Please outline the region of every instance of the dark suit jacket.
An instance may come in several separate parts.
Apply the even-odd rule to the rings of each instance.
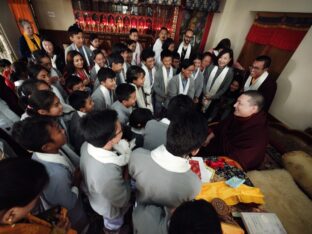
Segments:
[[[30,58],[31,56],[31,52],[26,41],[24,36],[22,35],[19,40],[18,46],[19,48],[19,52],[21,57]],[[38,34],[37,36],[39,36]],[[39,49],[40,51],[40,48]]]
[[[269,75],[266,79],[257,90],[258,91],[262,94],[265,100],[265,102],[263,110],[267,112],[268,112],[269,109],[275,96],[277,88],[277,84],[275,79],[274,79]],[[251,73],[247,73],[246,75],[244,85],[250,74]]]

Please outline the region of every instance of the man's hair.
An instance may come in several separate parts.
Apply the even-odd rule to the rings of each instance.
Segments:
[[[80,33],[83,33],[83,30],[80,28],[79,28],[77,24],[74,24],[70,26],[67,31],[69,36],[72,37],[70,36],[76,35]]]
[[[72,90],[74,86],[80,83],[82,83],[82,81],[78,76],[74,75],[70,75],[65,81],[65,85],[66,89],[68,89]]]
[[[204,52],[202,55],[202,59],[203,59],[207,56],[211,57],[212,59],[213,57],[212,53],[207,51],[208,52]]]
[[[136,41],[129,39],[126,41],[127,46],[129,46],[133,44],[136,44]]]
[[[5,59],[0,59],[0,67],[3,68],[8,67],[6,66],[11,66],[11,62],[9,60]]]
[[[191,59],[194,63],[194,60],[202,60],[203,58],[203,54],[201,53],[197,53],[191,57]]]
[[[147,48],[143,50],[141,54],[141,60],[146,61],[148,58],[155,57],[155,52],[151,49],[153,48]]]
[[[196,200],[192,201],[188,201],[183,203],[177,208],[175,210],[171,217],[168,234],[222,234],[221,223],[217,213],[211,204],[204,200]]]
[[[108,59],[111,67],[113,63],[116,64],[123,64],[124,62],[124,58],[118,53],[112,53],[109,57]]]
[[[264,68],[269,68],[271,64],[271,59],[270,57],[265,55],[260,55],[262,56],[258,56],[255,60],[256,61],[264,62],[264,67],[262,68],[266,69]]]
[[[39,64],[32,64],[34,65],[30,65],[28,68],[28,72],[30,79],[38,80],[37,79],[37,77],[40,72],[40,71],[44,70],[48,72],[49,74],[49,71],[43,66]]]
[[[193,33],[194,35],[194,31],[192,29],[188,28],[185,32],[184,34],[185,34],[189,31]]]
[[[129,99],[131,94],[135,92],[135,87],[132,85],[125,83],[123,83],[118,85],[115,91],[116,96],[118,101],[121,102],[125,100],[125,101]]]
[[[46,144],[52,141],[50,134],[49,128],[56,124],[57,124],[53,119],[46,117],[29,117],[21,121],[17,122],[13,125],[12,135],[16,141],[16,142],[20,144],[24,149],[36,152],[42,152],[42,147]]]
[[[36,161],[32,160],[28,158],[22,158],[13,158],[7,159],[0,161],[0,188],[1,186],[0,195],[0,211],[6,211],[14,207],[25,207],[37,197],[42,191],[46,185],[49,181],[49,176],[46,170],[44,165]]]
[[[163,50],[160,55],[161,56],[161,60],[162,60],[167,57],[169,57],[173,58],[173,53],[167,49],[165,50]]]
[[[69,95],[68,100],[69,104],[76,110],[79,111],[80,109],[85,107],[86,101],[90,96],[90,94],[86,91],[75,90],[72,94]]]
[[[159,32],[163,30],[167,31],[168,33],[168,29],[165,27],[161,27],[160,31]]]
[[[131,28],[129,32],[129,34],[136,33],[138,33],[138,30],[135,28]]]
[[[107,142],[114,138],[116,133],[116,121],[118,120],[116,111],[107,109],[102,111],[94,111],[87,114],[80,121],[82,134],[87,142],[96,147],[100,147],[101,148],[105,146]]]
[[[147,122],[153,118],[153,114],[152,114],[151,110],[150,110],[146,108],[137,108],[130,114],[129,119],[129,125],[132,127],[140,129],[145,127]]]
[[[120,42],[115,44],[112,46],[112,53],[116,53],[120,54],[126,52],[128,48],[127,45],[126,45],[123,43]]]
[[[255,90],[250,90],[243,92],[242,95],[246,95],[246,96],[250,97],[249,102],[252,105],[254,105],[258,107],[258,112],[260,112],[263,108],[265,104],[265,100],[262,94],[259,92]]]
[[[38,50],[34,52],[33,55],[35,59],[37,64],[41,64],[42,63],[41,60],[43,58],[47,58],[51,59],[50,58],[46,52],[42,50]]]
[[[133,81],[138,79],[139,75],[139,74],[143,74],[145,77],[145,72],[141,67],[134,65],[135,66],[130,66],[127,70],[126,75],[127,79],[127,83],[133,83]]]
[[[162,48],[162,50],[167,50],[170,45],[173,44],[174,44],[174,40],[172,38],[168,37],[163,43]]]
[[[108,79],[114,79],[116,78],[116,74],[111,68],[103,67],[105,68],[100,68],[100,69],[97,74],[99,82],[105,81],[104,82]]]
[[[181,69],[186,69],[191,66],[193,65],[193,61],[189,59],[184,59],[181,63]]]
[[[199,149],[207,137],[208,133],[208,125],[207,121],[201,113],[194,111],[189,112],[182,115],[174,121],[170,122],[167,132],[167,136],[166,149],[172,154],[176,156],[184,156],[190,154],[194,150]]]
[[[194,110],[194,104],[192,100],[189,96],[181,94],[179,94],[171,99],[169,102],[166,115],[167,117],[170,121],[174,121],[182,115],[186,113]]]

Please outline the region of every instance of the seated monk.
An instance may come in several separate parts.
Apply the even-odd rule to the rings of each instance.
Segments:
[[[262,109],[264,105],[264,98],[258,91],[250,90],[241,94],[234,105],[235,110],[233,114],[217,125],[212,127],[212,131],[208,136],[206,142],[205,142],[207,146],[202,148],[198,155],[204,156],[225,155],[235,160],[246,170],[251,170],[257,168],[262,162],[264,158],[266,145],[268,144],[268,131],[266,114]]]

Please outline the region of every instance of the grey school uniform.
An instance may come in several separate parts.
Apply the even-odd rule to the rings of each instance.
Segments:
[[[167,131],[169,124],[169,122],[167,123],[155,120],[151,120],[147,122],[145,129],[144,139],[144,143],[143,148],[148,150],[152,150],[156,148],[161,145],[166,143],[166,139]]]
[[[178,95],[179,93],[179,75],[180,74],[176,75],[169,81],[168,86],[168,96],[167,103],[168,103],[170,99]],[[194,98],[195,92],[195,85],[194,80],[191,76],[189,79],[190,82],[189,87],[187,93],[188,96],[192,99]]]
[[[130,183],[129,183],[123,179],[123,167],[117,165],[112,163],[104,163],[99,161],[89,154],[88,149],[88,144],[86,141],[81,148],[81,154],[80,167],[84,180],[87,190],[87,194],[91,205],[94,210],[105,218],[111,219],[115,219],[123,216],[128,207],[127,207],[130,197],[131,190],[130,187]]]
[[[156,71],[155,73],[155,77],[154,81],[153,90],[155,98],[155,106],[160,105],[160,107],[162,103],[165,103],[167,96],[165,91],[165,87],[162,66],[159,66]],[[175,75],[176,71],[176,69],[173,69],[173,75]]]
[[[194,97],[195,97],[199,98],[202,92],[203,88],[203,83],[204,77],[202,72],[200,70],[197,74],[197,70],[194,75],[198,74],[196,75],[198,76],[194,77],[195,93]]]
[[[72,184],[73,182],[73,174],[63,165],[58,163],[45,161],[38,158],[37,153],[33,153],[32,159],[42,163],[45,167],[49,176],[49,182],[43,190],[42,197],[44,201],[49,207],[53,207],[59,205],[64,208],[68,209],[68,214],[71,222],[74,228],[81,230],[86,226],[87,222],[87,218],[83,208],[81,197],[74,192]]]
[[[115,110],[118,114],[118,118],[120,122],[122,125],[126,125],[128,123],[129,119],[129,117],[132,111],[132,107],[128,108],[125,107],[121,102],[117,100],[116,103],[115,101],[111,107],[111,109]]]
[[[109,106],[106,102],[104,95],[101,89],[101,86],[99,86],[93,93],[91,96],[91,97],[94,102],[94,110],[104,110],[110,108],[110,104]],[[114,96],[112,93],[112,96],[111,96],[114,102]]]
[[[183,202],[194,199],[196,195],[200,192],[201,183],[198,177],[190,169],[185,172],[174,172],[165,169],[155,162],[151,155],[151,151],[140,148],[132,152],[128,166],[130,175],[136,182],[137,191],[136,196],[138,206],[134,208],[133,215],[134,233],[141,234],[145,234],[144,230],[148,228],[152,229],[157,226],[157,219],[150,219],[147,215],[143,216],[141,212],[146,212],[148,215],[151,211],[150,208],[143,207],[147,205],[157,205],[166,209],[172,209],[177,207]],[[157,229],[147,233],[166,233],[166,230],[161,230]],[[168,218],[168,213],[167,216],[163,218]]]

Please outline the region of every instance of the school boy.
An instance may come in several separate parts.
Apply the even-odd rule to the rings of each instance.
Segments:
[[[129,153],[124,153],[118,156],[113,150],[113,146],[120,143],[122,135],[122,130],[120,122],[118,120],[116,111],[110,110],[89,113],[82,118],[81,125],[86,142],[81,146],[81,157],[80,166],[87,192],[90,204],[94,211],[103,216],[105,233],[112,233],[108,231],[118,231],[122,226],[124,222],[123,216],[127,210],[131,192],[129,179],[124,174],[124,168],[127,164],[129,159]]]
[[[101,68],[98,73],[98,79],[100,83],[100,86],[93,92],[92,96],[91,96],[94,102],[94,109],[97,110],[104,110],[110,107],[113,103],[115,98],[114,97],[114,91],[116,87],[116,74],[112,69],[108,68]]]
[[[120,54],[123,58],[124,62],[123,63],[122,68],[118,77],[117,78],[117,85],[121,84],[122,83],[126,83],[126,75],[127,71],[130,66],[131,65],[126,62],[127,61],[128,53],[128,48],[125,44],[121,43],[117,43],[113,45],[112,49],[112,53],[115,54]]]
[[[70,94],[77,90],[82,91],[86,91],[86,88],[82,81],[79,77],[75,75],[72,75],[68,77],[65,82],[66,91]]]
[[[121,84],[117,86],[115,94],[116,94],[117,101],[113,103],[112,107],[110,107],[118,113],[118,118],[120,122],[123,126],[127,125],[129,118],[130,115],[136,102],[136,91],[135,87],[129,84],[125,83],[126,84]]]
[[[169,217],[170,211],[177,207],[183,202],[194,199],[199,192],[201,187],[201,182],[197,175],[192,172],[187,157],[191,156],[196,154],[207,136],[208,127],[205,119],[200,113],[192,112],[182,116],[174,122],[170,123],[167,133],[167,138],[166,145],[162,145],[151,152],[142,148],[137,149],[132,152],[129,163],[129,173],[136,182],[136,186],[137,190],[136,197],[137,206],[133,209],[133,221],[134,233],[140,234],[147,233],[153,234],[160,233],[167,233],[166,230],[159,230],[159,223],[157,218],[152,219],[148,218],[154,215],[152,207],[159,207],[163,209],[163,218]]]
[[[67,54],[68,52],[74,50],[78,51],[84,58],[87,63],[87,64],[90,69],[93,65],[93,63],[92,58],[93,54],[89,47],[85,46],[84,43],[84,39],[83,30],[79,28],[76,24],[74,24],[68,28],[68,32],[70,40],[71,40],[72,44],[68,46],[65,50],[65,60],[66,62]]]

